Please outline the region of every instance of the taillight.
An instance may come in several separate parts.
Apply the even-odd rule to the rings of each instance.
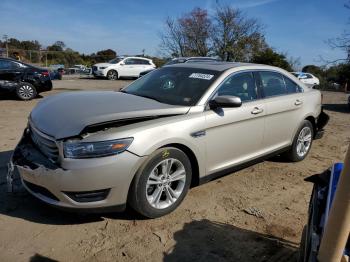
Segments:
[[[41,75],[46,77],[49,76],[49,72],[48,71],[44,71],[40,73],[42,74]]]

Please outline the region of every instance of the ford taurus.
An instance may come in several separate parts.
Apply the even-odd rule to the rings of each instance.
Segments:
[[[176,209],[183,200],[190,187],[229,173],[274,155],[281,154],[291,161],[301,161],[308,155],[314,139],[321,137],[329,116],[322,112],[320,92],[307,87],[291,74],[279,68],[263,65],[216,62],[203,62],[172,65],[154,71],[137,80],[119,92],[108,91],[94,92],[67,92],[45,98],[32,111],[22,138],[14,152],[10,166],[18,169],[24,187],[33,195],[47,203],[58,207],[79,210],[123,210],[127,204],[143,215],[152,218],[162,216]],[[9,171],[8,181],[10,189],[14,173]]]

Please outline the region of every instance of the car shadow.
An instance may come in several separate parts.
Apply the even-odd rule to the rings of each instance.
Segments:
[[[78,213],[63,211],[47,205],[25,191],[24,189],[19,192],[13,193],[7,193],[7,186],[6,178],[7,174],[7,164],[11,156],[13,151],[4,151],[0,153],[0,216],[3,215],[22,219],[41,224],[60,225],[69,225],[89,223],[106,220],[104,219],[107,218],[125,220],[138,220],[145,219],[129,208],[124,212],[120,213],[106,213],[100,214]]]
[[[37,254],[33,255],[31,258],[30,256],[29,262],[59,262],[56,260],[52,259],[45,256],[43,256],[39,254]]]
[[[267,162],[282,163],[291,163],[291,161],[286,157],[282,155],[275,155],[277,156],[273,156],[265,160]]]
[[[170,252],[164,253],[164,262],[179,261],[192,261],[212,261],[216,262],[221,261],[269,261],[273,262],[282,261],[297,261],[298,253],[298,244],[286,240],[240,228],[231,225],[205,220],[193,221],[184,225],[183,229],[175,233],[173,238],[177,242]]]
[[[323,108],[326,110],[335,112],[344,113],[348,113],[350,112],[349,108],[347,104],[323,104]]]

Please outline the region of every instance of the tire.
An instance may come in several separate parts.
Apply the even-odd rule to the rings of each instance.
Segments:
[[[107,76],[108,80],[118,80],[118,72],[114,70],[111,70],[107,72]]]
[[[135,176],[129,194],[129,204],[135,211],[148,218],[155,218],[163,216],[175,210],[181,203],[185,197],[191,184],[192,170],[190,160],[184,152],[176,148],[167,147],[156,150],[141,167]],[[167,172],[168,168],[170,165],[170,172]],[[173,176],[174,181],[171,181],[171,176]]]
[[[297,162],[301,161],[306,158],[311,148],[313,140],[314,135],[314,131],[313,126],[310,121],[306,120],[304,120],[298,130],[294,138],[293,143],[291,149],[284,154],[287,159],[293,162]]]
[[[19,99],[26,101],[30,100],[36,97],[37,95],[37,91],[35,87],[31,84],[26,82],[22,83],[16,88],[16,94]]]

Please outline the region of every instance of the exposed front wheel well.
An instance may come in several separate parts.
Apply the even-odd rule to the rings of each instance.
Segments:
[[[182,144],[179,144],[176,143],[172,144],[168,144],[161,147],[173,147],[178,149],[184,152],[190,160],[192,169],[192,176],[191,187],[194,187],[199,185],[199,167],[197,159],[195,155],[191,149],[186,146]]]

